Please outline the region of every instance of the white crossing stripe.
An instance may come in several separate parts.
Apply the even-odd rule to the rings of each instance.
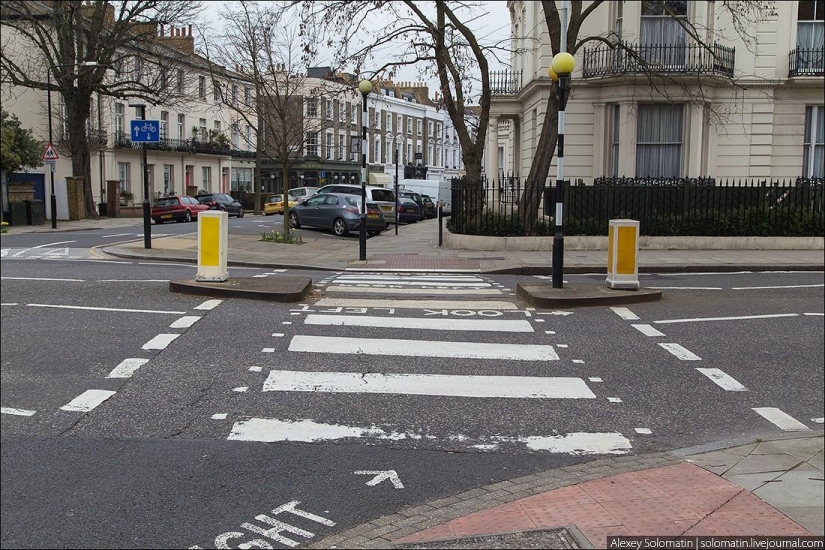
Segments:
[[[365,281],[436,281],[459,282],[484,282],[482,278],[475,276],[464,276],[460,275],[450,276],[428,275],[361,275],[349,274],[336,277],[334,281],[356,281],[360,282]]]
[[[243,441],[274,442],[284,441],[310,443],[350,439],[363,439],[370,443],[375,441],[430,440],[437,439],[433,435],[414,432],[400,432],[372,425],[363,427],[320,423],[310,419],[288,420],[269,418],[249,418],[235,422],[227,439]],[[632,449],[630,441],[618,432],[595,433],[581,432],[573,432],[562,435],[544,436],[505,436],[473,437],[462,434],[452,434],[449,439],[462,442],[471,449],[481,451],[496,450],[501,444],[520,444],[530,450],[578,455],[607,454],[624,454]]]
[[[463,289],[447,288],[429,289],[407,288],[373,287],[364,287],[349,285],[340,286],[338,285],[331,285],[326,288],[326,292],[351,292],[356,289],[358,293],[389,294],[427,295],[433,294],[436,289],[438,295],[503,295],[502,290],[491,288],[471,288]]]
[[[221,304],[223,300],[213,299],[215,300],[208,300],[195,307],[194,309],[199,310],[211,310]]]
[[[625,320],[639,320],[640,318],[635,314],[627,308],[623,307],[611,307],[610,309],[615,313]]]
[[[808,427],[791,416],[777,408],[771,407],[762,407],[760,408],[753,408],[754,411],[784,431],[811,431]]]
[[[702,359],[693,353],[682,346],[678,344],[674,343],[661,343],[657,344],[681,360],[697,361]]]
[[[173,322],[170,326],[170,328],[188,328],[192,326],[196,322],[202,318],[199,316],[185,316]]]
[[[452,331],[480,331],[534,333],[532,325],[526,320],[475,319],[384,317],[377,316],[343,315],[308,314],[303,322],[307,325],[344,326],[388,328],[421,329]]]
[[[314,304],[317,307],[377,308],[416,309],[430,309],[439,310],[443,309],[454,310],[517,310],[518,306],[512,302],[502,301],[482,301],[418,300],[366,299],[334,298],[323,298]]]
[[[161,350],[165,349],[167,346],[180,336],[180,334],[171,334],[167,333],[165,334],[160,334],[156,336],[151,340],[142,346],[142,349],[146,350],[150,350],[154,349]]]
[[[663,320],[653,321],[657,324],[669,324],[678,323],[697,322],[720,321],[739,320],[762,319],[790,317],[795,317],[800,315],[792,312],[788,314],[772,314],[762,315],[740,316],[723,317],[703,318],[695,318],[679,319]]]
[[[639,331],[645,335],[649,337],[654,337],[665,336],[665,334],[657,330],[648,324],[632,324],[631,326]]]
[[[394,281],[386,280],[364,281],[344,280],[336,277],[335,282],[339,284],[345,284],[356,287],[361,285],[366,286],[406,285],[417,286],[457,287],[476,287],[480,288],[487,287],[492,287],[491,283],[479,282],[470,282],[458,281],[454,282],[446,281],[420,281],[400,280]]]
[[[719,386],[727,391],[748,391],[746,387],[736,380],[718,368],[697,368],[696,370],[706,376]]]
[[[394,374],[342,372],[319,372],[272,370],[263,385],[263,391],[284,391],[305,392],[428,395],[463,397],[477,397],[555,399],[594,399],[595,396],[582,379],[569,377],[485,376],[426,374]]]
[[[149,362],[149,359],[139,358],[126,358],[107,375],[107,378],[130,378],[140,367]]]
[[[319,353],[383,355],[394,356],[440,357],[537,361],[560,360],[552,345],[544,345],[433,341],[391,339],[353,338],[297,335],[292,338],[288,351]]]
[[[116,391],[91,389],[81,394],[66,405],[60,407],[61,410],[75,412],[89,412],[114,395]]]
[[[0,407],[0,414],[8,414],[20,416],[30,416],[34,415],[37,411],[8,407]]]

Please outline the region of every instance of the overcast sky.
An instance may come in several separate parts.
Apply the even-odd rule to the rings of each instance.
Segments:
[[[510,20],[506,0],[480,2],[479,17],[468,24],[475,32],[479,39],[485,38],[487,43],[495,41],[508,39],[510,31]],[[231,6],[232,2],[216,2],[206,2],[205,16],[212,28],[220,28],[221,24],[219,13],[224,6]],[[418,70],[414,67],[400,67],[394,81],[420,81]],[[321,66],[332,65],[332,56],[322,51],[318,58],[317,65]],[[431,98],[438,89],[438,80],[429,80],[429,91]],[[489,59],[491,69],[497,68],[498,62],[494,59]],[[381,22],[374,22],[375,28],[381,29]],[[377,65],[387,60],[375,59]],[[421,4],[432,4],[427,1]],[[487,14],[481,15],[485,10]]]

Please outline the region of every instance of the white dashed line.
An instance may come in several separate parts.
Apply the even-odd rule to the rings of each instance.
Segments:
[[[674,343],[659,343],[659,347],[660,346],[681,360],[698,361],[702,359],[693,353],[682,346],[678,344]]]
[[[622,401],[620,398],[616,397],[608,397],[607,400],[612,403],[621,403]]]
[[[219,300],[208,300],[195,307],[194,309],[199,310],[211,310],[221,304],[223,300]]]
[[[99,390],[91,389],[81,394],[66,405],[60,407],[61,410],[73,412],[89,412],[117,393],[109,390]]]
[[[263,348],[262,351],[264,353],[273,353],[275,352],[275,348]]]
[[[635,428],[636,433],[642,435],[648,435],[652,434],[652,431],[648,428]]]
[[[186,313],[182,311],[149,310],[137,309],[113,308],[86,306],[55,305],[53,304],[41,304],[31,303],[26,305],[30,307],[37,307],[81,310],[98,311],[120,312],[133,313],[167,314],[174,314],[178,315]]]
[[[258,366],[251,366],[248,370],[251,372],[260,372],[262,371],[262,367]]]
[[[800,314],[792,313],[787,314],[772,314],[762,315],[740,316],[724,317],[702,318],[676,319],[652,321],[657,324],[670,324],[677,323],[698,322],[721,321],[741,320],[762,319],[789,317],[796,317]]]
[[[5,414],[9,414],[19,416],[30,416],[34,415],[37,411],[8,407],[0,407],[0,413]]]
[[[227,413],[216,413],[211,416],[212,419],[217,420],[225,420],[227,417]]]
[[[825,314],[825,313],[805,313],[802,315],[809,316],[824,316]]]
[[[706,376],[719,386],[727,391],[748,391],[746,387],[730,376],[718,368],[697,368],[696,370]]]
[[[283,337],[284,335],[284,333],[272,333],[272,336],[275,337]]]
[[[811,431],[808,427],[791,416],[777,408],[771,407],[763,407],[761,408],[752,408],[755,412],[784,431]]]
[[[610,309],[624,320],[640,320],[640,318],[635,314],[627,308],[621,307],[611,307]]]
[[[603,382],[602,378],[598,377],[592,377],[588,378],[589,381],[595,383],[599,383]]]
[[[821,417],[817,418],[812,418],[811,421],[815,423],[821,424],[825,423],[825,418]]]
[[[126,358],[107,375],[107,378],[130,378],[140,367],[149,362],[149,359],[139,358]]]
[[[746,287],[733,287],[732,290],[746,290],[769,289],[783,289],[806,288],[817,288],[824,287],[825,284],[808,284],[806,285],[794,285],[772,286]]]
[[[584,360],[578,359],[573,359],[572,362],[576,364],[584,364],[585,362]]]
[[[240,387],[237,387],[233,388],[234,393],[235,392],[242,393],[247,391],[248,389],[248,387],[244,386]]]
[[[13,277],[1,276],[0,280],[15,280],[38,281],[63,282],[86,282],[82,279],[64,278],[50,278],[28,277]]]
[[[645,335],[649,337],[654,337],[665,336],[664,333],[657,330],[648,324],[634,324],[630,325]]]
[[[202,318],[199,316],[185,316],[173,322],[170,326],[170,328],[188,328],[192,326],[196,322]]]
[[[156,336],[148,342],[141,347],[145,350],[150,350],[154,349],[159,350],[163,350],[176,339],[181,335],[179,334],[172,334],[167,333],[163,334],[160,334]]]

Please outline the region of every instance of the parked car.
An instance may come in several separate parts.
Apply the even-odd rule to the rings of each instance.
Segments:
[[[224,193],[208,193],[199,195],[195,198],[202,204],[207,205],[210,209],[226,211],[231,216],[236,216],[241,219],[244,215],[244,209],[240,202],[236,200],[229,195]]]
[[[297,229],[305,225],[330,229],[338,236],[345,236],[350,231],[359,229],[360,221],[360,214],[358,198],[348,194],[338,193],[323,193],[314,196],[296,205],[288,214],[290,226]],[[370,236],[378,236],[385,227],[386,223],[380,207],[374,203],[367,203],[367,231]]]
[[[283,195],[273,195],[268,197],[264,203],[263,210],[265,215],[283,214],[284,208]],[[289,209],[293,208],[299,202],[291,200],[289,202]]]
[[[156,224],[161,224],[167,221],[188,222],[195,220],[199,212],[208,210],[209,207],[200,203],[196,198],[188,196],[170,196],[160,198],[155,201],[151,211],[151,215]]]
[[[422,198],[420,194],[418,193],[406,190],[400,190],[399,193],[400,197],[408,198],[414,201],[418,205],[419,209],[420,220],[425,219],[426,215],[426,209]]]
[[[420,208],[411,198],[399,197],[398,212],[398,219],[400,223],[417,223],[420,219]]]
[[[426,218],[429,219],[435,218],[437,214],[436,205],[432,198],[427,195],[423,194],[421,195],[424,206],[426,210]]]
[[[288,190],[288,195],[291,201],[302,202],[318,193],[318,187],[299,187]]]
[[[395,214],[396,198],[393,191],[382,187],[372,186],[366,186],[366,200],[379,205],[382,211],[388,227],[390,223],[395,223]],[[359,201],[362,189],[360,185],[342,184],[334,184],[324,186],[318,190],[318,194],[327,193],[343,193],[357,196]]]

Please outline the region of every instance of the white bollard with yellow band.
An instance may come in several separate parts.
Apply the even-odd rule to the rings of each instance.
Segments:
[[[199,212],[198,219],[198,268],[196,277],[197,281],[225,282],[228,278],[227,260],[228,236],[228,213],[224,211],[210,211]]]
[[[635,220],[621,219],[609,220],[608,251],[608,264],[606,284],[610,289],[640,289],[638,276],[639,222]]]

